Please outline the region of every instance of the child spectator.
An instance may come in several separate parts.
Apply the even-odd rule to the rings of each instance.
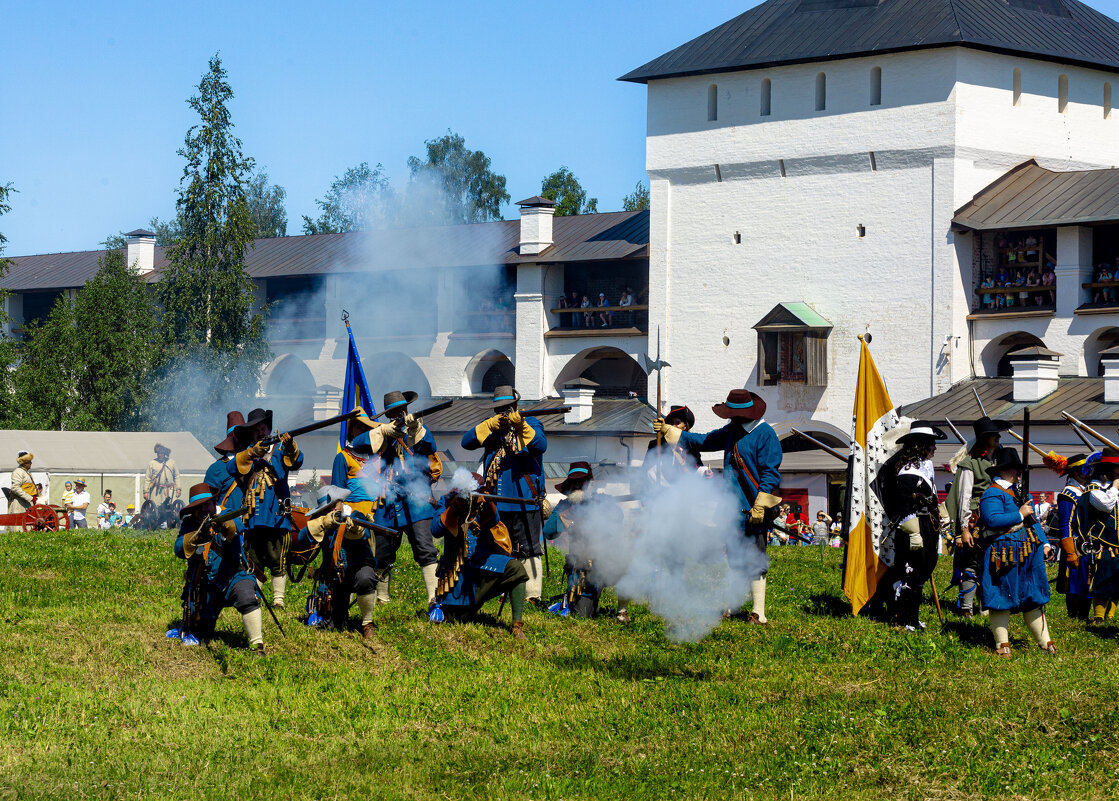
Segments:
[[[601,327],[609,327],[613,319],[613,312],[603,311],[598,313],[598,318],[601,323]],[[605,295],[606,294],[599,292],[598,307],[609,307],[610,304]]]
[[[584,311],[583,316],[583,323],[584,327],[591,328],[594,324],[594,313],[589,311]],[[581,302],[580,307],[585,310],[593,308],[592,304],[588,295],[584,294]]]

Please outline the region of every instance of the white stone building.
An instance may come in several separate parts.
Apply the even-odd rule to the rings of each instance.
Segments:
[[[1111,87],[1119,81],[1119,24],[1073,0],[771,0],[622,77],[648,86],[647,165],[651,183],[650,266],[650,326],[664,329],[669,397],[694,406],[702,429],[719,423],[708,409],[732,387],[748,386],[768,399],[767,418],[784,438],[794,426],[836,443],[848,442],[859,352],[856,335],[871,331],[875,358],[895,402],[903,405],[944,392],[958,382],[993,374],[1008,350],[1039,343],[1060,353],[1061,375],[1092,375],[1103,331],[1119,332],[1119,307],[1098,310],[1090,319],[1075,310],[1084,300],[1081,284],[1091,266],[1093,230],[1063,216],[1050,221],[1043,252],[1055,262],[1057,303],[1035,304],[1042,292],[1019,293],[1029,304],[985,310],[977,288],[982,243],[967,228],[952,225],[957,211],[988,185],[1029,159],[1056,171],[1109,168],[1119,163],[1119,130],[1111,109]],[[803,304],[831,328],[814,328],[775,308]],[[804,479],[815,509],[824,490],[818,478]],[[779,330],[754,330],[773,313],[784,321]]]

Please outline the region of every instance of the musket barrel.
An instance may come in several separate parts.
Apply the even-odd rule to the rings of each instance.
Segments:
[[[360,409],[355,409],[347,413],[342,414],[323,420],[292,429],[285,432],[293,438],[300,435],[332,426],[355,418],[362,413]],[[266,446],[279,442],[281,435],[272,435],[261,441]]]
[[[1109,439],[1065,411],[1060,412],[1067,421],[1075,427],[1081,429],[1109,447],[1119,450],[1119,446]]]
[[[454,400],[450,399],[433,405],[417,412],[411,413],[414,418],[421,418],[426,415],[434,413],[449,408],[453,405]],[[374,415],[372,419],[377,419],[385,415],[387,410]]]
[[[360,518],[348,517],[345,522],[350,523],[373,532],[393,536],[399,536],[402,531],[378,525]]]
[[[512,496],[504,496],[493,494],[476,492],[472,493],[472,497],[480,498],[497,502],[520,504],[527,506],[534,506],[538,505],[538,501],[534,498],[524,498]]]
[[[800,436],[819,448],[845,463],[849,461],[849,456],[844,455],[836,449],[811,436],[796,428],[792,428],[791,431]]]

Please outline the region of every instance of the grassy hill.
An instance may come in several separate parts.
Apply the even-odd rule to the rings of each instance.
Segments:
[[[514,798],[521,799],[1106,797],[1118,788],[1119,666],[1114,627],[1090,632],[1066,618],[1061,600],[1050,605],[1050,625],[1061,654],[1050,658],[1033,647],[1019,615],[1012,623],[1013,662],[993,657],[985,625],[952,620],[943,632],[928,607],[929,635],[915,636],[849,614],[838,590],[840,553],[809,548],[772,548],[767,629],[727,621],[698,645],[666,642],[657,619],[638,606],[633,623],[563,620],[532,610],[526,612],[528,643],[515,643],[503,622],[435,627],[416,616],[424,600],[419,571],[404,558],[394,589],[398,602],[378,611],[378,639],[368,648],[356,633],[310,631],[298,619],[310,581],[290,587],[284,640],[265,614],[265,635],[271,654],[263,661],[246,651],[238,615],[225,611],[216,642],[190,650],[163,637],[177,610],[183,563],[172,557],[169,534],[63,533],[46,535],[0,534],[0,798],[322,799],[345,798]],[[547,591],[558,592],[557,558]],[[947,584],[947,565],[941,564],[937,582]]]

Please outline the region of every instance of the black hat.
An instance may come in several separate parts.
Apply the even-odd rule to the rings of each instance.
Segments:
[[[571,463],[566,477],[561,483],[554,485],[558,491],[566,494],[571,486],[576,483],[581,484],[593,479],[593,474],[592,467],[587,461],[577,461]]]
[[[408,405],[413,402],[419,397],[417,393],[412,391],[390,391],[384,395],[383,411],[387,412],[393,409]]]
[[[510,385],[501,385],[494,388],[492,404],[494,409],[502,408],[508,406],[516,404],[520,399],[519,393]]]
[[[235,426],[234,430],[236,438],[243,441],[250,436],[250,432],[257,424],[262,422],[266,423],[270,431],[272,427],[273,415],[272,410],[267,410],[259,408],[251,411],[248,415],[245,423]]]
[[[1068,476],[1081,476],[1086,473],[1089,467],[1088,461],[1089,455],[1080,453],[1067,457],[1062,474]]]
[[[695,417],[691,410],[686,406],[673,406],[664,418],[665,422],[671,425],[677,422],[684,422],[689,431],[695,426]]]
[[[930,422],[921,420],[917,420],[912,423],[908,433],[898,438],[898,444],[907,444],[913,442],[931,442],[943,440],[947,439],[947,434]]]
[[[240,411],[227,412],[227,422],[226,435],[225,439],[213,448],[221,454],[231,454],[235,453],[237,449],[234,434],[236,428],[245,424],[244,417]]]
[[[994,433],[999,433],[1010,429],[1013,425],[1008,421],[998,420],[994,420],[988,416],[985,416],[980,418],[973,423],[973,431],[977,442],[984,436]]]
[[[1019,452],[1016,448],[1004,446],[999,448],[995,455],[995,461],[987,470],[988,476],[993,477],[1004,469],[1015,468],[1020,470],[1023,466]]]

